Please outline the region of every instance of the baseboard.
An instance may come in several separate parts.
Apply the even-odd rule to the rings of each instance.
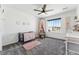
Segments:
[[[57,40],[61,40],[65,41],[65,39],[63,39],[51,37],[46,36],[46,38],[57,39]]]

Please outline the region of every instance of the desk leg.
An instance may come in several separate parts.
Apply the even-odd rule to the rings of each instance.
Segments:
[[[67,45],[67,41],[65,41],[65,53],[67,56],[67,49],[68,49]]]

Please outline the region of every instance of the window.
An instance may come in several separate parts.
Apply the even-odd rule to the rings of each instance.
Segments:
[[[61,28],[61,18],[55,18],[57,19],[52,19],[47,21],[48,25],[48,32],[53,32],[54,31],[55,32],[59,32]]]

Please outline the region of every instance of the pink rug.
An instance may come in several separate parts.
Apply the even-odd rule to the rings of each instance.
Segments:
[[[23,46],[26,50],[30,50],[37,46],[41,44],[42,43],[38,41],[37,40],[27,43],[26,42]]]

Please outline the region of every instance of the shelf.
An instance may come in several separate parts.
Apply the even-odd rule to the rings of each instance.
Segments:
[[[68,49],[68,51],[78,54],[79,54],[79,52],[78,52]]]
[[[76,44],[79,44],[79,42],[69,41],[68,42]]]
[[[77,44],[79,44],[79,36],[78,35],[68,34],[69,35],[65,38],[67,38],[66,41],[69,42]]]

